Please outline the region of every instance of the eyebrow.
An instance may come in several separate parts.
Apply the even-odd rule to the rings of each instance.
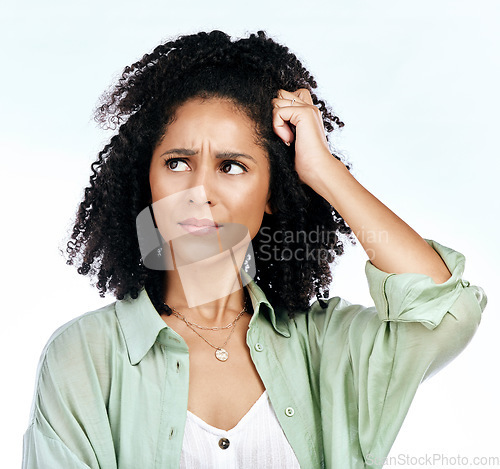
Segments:
[[[246,158],[251,160],[256,163],[256,159],[249,155],[244,153],[225,151],[216,154],[215,157],[218,159],[235,159],[239,157]],[[169,154],[174,154],[186,156],[194,156],[198,154],[198,151],[182,148],[174,148],[176,149],[171,149],[164,152],[159,156],[163,156]]]

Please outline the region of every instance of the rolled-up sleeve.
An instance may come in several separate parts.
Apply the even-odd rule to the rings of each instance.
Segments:
[[[358,420],[360,441],[363,454],[375,460],[388,453],[401,426],[420,383],[454,359],[470,342],[480,322],[487,300],[482,288],[472,285],[462,278],[466,260],[463,255],[434,241],[425,239],[442,258],[452,275],[446,282],[437,285],[429,276],[414,273],[392,274],[381,271],[368,261],[365,270],[376,312],[370,315],[368,309],[355,316],[349,328],[349,347],[359,410]]]
[[[308,356],[312,369],[311,376],[318,376],[318,381],[313,380],[313,388],[320,399],[325,455],[327,467],[362,468],[381,468],[406,416],[412,401],[421,382],[439,370],[461,353],[475,334],[487,301],[484,291],[462,279],[466,260],[463,255],[434,241],[425,239],[442,258],[452,275],[446,282],[437,285],[430,276],[414,273],[395,274],[383,272],[367,261],[365,271],[374,305],[369,307],[351,303],[339,297],[330,298],[324,310],[316,301],[306,317],[305,332]]]
[[[369,260],[366,264],[365,271],[368,280],[370,292],[380,319],[384,321],[413,322],[419,322],[429,329],[433,329],[439,324],[445,315],[463,292],[463,287],[469,287],[470,283],[462,279],[465,266],[465,256],[432,240],[425,239],[427,243],[439,254],[452,274],[448,280],[441,284],[436,284],[430,276],[413,273],[393,274],[384,272],[376,268]],[[486,304],[486,297],[481,287],[470,287],[479,302],[480,307],[483,311]]]

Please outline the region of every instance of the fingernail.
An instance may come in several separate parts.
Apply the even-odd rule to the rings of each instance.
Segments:
[[[288,146],[290,146],[290,142],[286,141],[284,143]]]

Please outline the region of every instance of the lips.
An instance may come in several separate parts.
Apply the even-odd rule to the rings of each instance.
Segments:
[[[190,225],[196,227],[202,228],[206,227],[217,228],[221,226],[212,220],[205,218],[201,219],[193,218],[189,218],[179,222],[179,224],[184,225]]]
[[[223,225],[218,224],[212,220],[204,218],[204,219],[189,218],[178,223],[182,229],[191,234],[198,236],[202,236],[211,234],[215,234]]]

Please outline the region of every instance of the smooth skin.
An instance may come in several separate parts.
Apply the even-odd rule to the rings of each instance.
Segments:
[[[204,194],[195,193],[193,202],[199,211],[195,212],[187,203],[172,208],[179,213],[173,217],[175,222],[185,219],[188,209],[195,218],[208,218],[219,224],[239,223],[247,227],[252,240],[261,228],[264,212],[271,213],[269,203],[270,195],[269,190],[270,172],[267,152],[256,142],[254,125],[250,118],[227,99],[212,98],[208,100],[190,99],[177,110],[175,120],[168,127],[162,139],[154,150],[150,166],[150,184],[153,203],[191,188],[203,187]],[[241,288],[231,294],[197,307],[188,308],[188,302],[184,295],[183,284],[177,270],[166,270],[165,302],[183,312],[189,311],[189,317],[197,324],[208,326],[222,326],[231,322],[243,308],[244,296]],[[190,272],[190,282],[210,283],[219,291],[230,291],[230,288],[215,283],[220,278],[214,279],[211,271]],[[167,239],[185,234],[181,227],[173,226],[170,232],[174,234]],[[203,239],[199,238],[195,242],[203,243]],[[201,200],[203,194],[207,200]]]

